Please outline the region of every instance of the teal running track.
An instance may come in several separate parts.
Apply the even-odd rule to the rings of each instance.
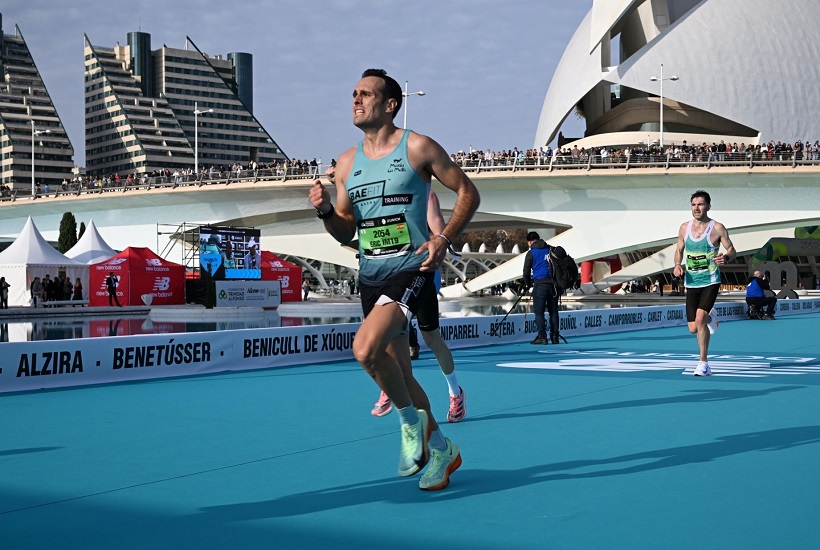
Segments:
[[[769,321],[724,321],[711,343],[713,377],[692,377],[697,343],[684,327],[578,337],[558,345],[502,344],[454,351],[459,378],[467,397],[467,417],[462,423],[442,425],[445,434],[461,446],[463,464],[444,491],[420,492],[417,478],[398,478],[399,426],[396,412],[380,419],[369,415],[379,390],[354,361],[133,383],[0,395],[0,549],[170,548],[578,548],[816,548],[820,537],[816,515],[820,507],[820,371],[819,314],[806,314]],[[428,390],[436,418],[444,419],[448,400],[445,381],[429,351],[414,363],[418,378]]]

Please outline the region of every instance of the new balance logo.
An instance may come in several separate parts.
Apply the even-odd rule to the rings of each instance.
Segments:
[[[153,287],[153,291],[167,291],[170,287],[170,277],[156,277]]]

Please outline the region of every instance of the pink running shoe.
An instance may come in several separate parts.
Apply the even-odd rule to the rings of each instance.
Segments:
[[[459,385],[460,394],[454,397],[450,396],[450,404],[447,416],[448,422],[454,423],[462,420],[466,416],[465,394],[464,390]]]
[[[383,390],[380,395],[371,412],[372,415],[380,417],[389,414],[392,410],[392,403],[390,399]]]

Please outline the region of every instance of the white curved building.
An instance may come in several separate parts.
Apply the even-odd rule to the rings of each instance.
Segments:
[[[663,144],[717,142],[755,144],[771,141],[815,141],[820,127],[820,111],[812,107],[820,79],[820,43],[817,39],[820,15],[816,2],[809,0],[785,0],[777,2],[752,0],[594,0],[593,6],[576,31],[559,62],[544,101],[534,142],[536,148],[552,142],[557,135],[559,147],[572,141],[580,147],[613,146],[655,142],[661,137],[659,130],[660,109],[659,96],[663,94]],[[558,135],[563,122],[577,110],[586,120],[585,136],[576,138]]]

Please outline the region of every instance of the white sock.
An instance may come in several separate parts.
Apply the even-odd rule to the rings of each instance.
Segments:
[[[460,395],[461,391],[460,387],[458,383],[455,369],[450,375],[444,375],[448,385],[450,397],[454,397]]]
[[[429,440],[429,444],[432,448],[437,450],[442,451],[446,450],[447,444],[442,432],[440,428],[431,433]]]
[[[411,405],[404,408],[398,408],[396,409],[398,413],[401,423],[413,425],[419,421],[419,416],[417,411],[414,406]]]
[[[717,328],[718,324],[718,322],[716,314],[714,310],[713,309],[710,313],[711,320],[707,325],[708,331],[709,329],[710,334],[714,334]]]

